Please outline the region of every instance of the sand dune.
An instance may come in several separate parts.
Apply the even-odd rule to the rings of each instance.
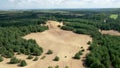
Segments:
[[[54,66],[59,65],[60,68],[65,68],[65,66],[69,66],[69,68],[84,68],[82,60],[84,59],[85,55],[90,51],[86,50],[88,49],[89,45],[87,45],[88,40],[89,41],[92,41],[92,38],[87,35],[77,34],[74,33],[70,31],[61,30],[61,29],[56,26],[60,25],[64,25],[63,24],[55,21],[48,21],[46,25],[49,27],[49,30],[43,31],[45,32],[37,33],[32,33],[28,35],[27,35],[23,38],[28,39],[35,39],[38,44],[44,49],[44,52],[42,56],[46,56],[47,57],[43,60],[41,60],[41,59],[37,61],[37,62],[30,65],[30,67],[28,64],[27,68],[48,68],[48,66],[51,66],[56,67]],[[77,53],[80,49],[80,47],[83,47],[85,50],[84,54],[80,57],[84,57],[82,58],[81,59],[81,60],[76,60],[71,58],[75,55],[73,54]],[[51,55],[47,55],[45,54],[49,49],[53,50],[53,54]],[[55,56],[59,56],[60,57],[60,61],[57,62],[53,61],[53,60]],[[67,56],[67,58],[64,57]]]
[[[63,23],[61,23],[54,21],[48,21],[45,25],[49,27],[49,30],[44,31],[44,32],[32,33],[25,36],[22,38],[29,40],[27,39],[32,39],[36,40],[36,41],[39,45],[40,46],[43,48],[44,52],[40,57],[40,58],[44,56],[46,56],[46,58],[44,59],[40,59],[37,61],[36,62],[31,60],[27,60],[26,57],[28,56],[22,55],[16,55],[16,57],[22,59],[26,59],[28,65],[24,67],[21,68],[48,68],[49,66],[53,66],[53,68],[57,65],[60,67],[58,68],[65,68],[65,66],[68,66],[70,68],[86,68],[83,65],[83,61],[81,60],[84,60],[87,53],[88,53],[90,52],[86,49],[88,49],[89,45],[87,45],[88,40],[89,41],[92,41],[92,38],[89,36],[88,35],[76,34],[71,31],[60,30],[62,29],[58,28],[58,25],[63,25]],[[20,68],[22,67],[18,67],[16,64],[10,65],[12,64],[7,64],[7,61],[8,63],[10,59],[4,59],[4,61],[0,63],[0,68]],[[85,50],[82,55],[80,60],[77,60],[71,58],[76,54],[74,53],[76,53],[81,50],[81,48],[82,46]],[[45,54],[50,48],[53,52],[53,54],[51,55],[47,55]],[[59,56],[60,57],[60,61],[56,62],[57,61],[53,61],[53,60],[55,56]]]

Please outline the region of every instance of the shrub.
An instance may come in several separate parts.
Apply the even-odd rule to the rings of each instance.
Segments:
[[[38,49],[40,48],[33,48],[33,52],[34,50],[33,55],[36,56],[40,56],[42,53],[42,48]],[[40,51],[40,49],[41,49],[41,50]]]
[[[83,48],[82,46],[81,48]]]
[[[11,58],[15,55],[11,52],[7,51],[4,56],[7,58]]]
[[[56,67],[55,65],[55,68],[59,68],[58,64]]]
[[[57,61],[59,61],[59,57],[57,56],[52,60]]]
[[[80,59],[80,54],[78,53],[77,52],[73,58],[76,59]]]
[[[70,68],[67,66],[65,66],[65,68]]]
[[[11,64],[15,64],[19,62],[19,60],[15,57],[11,58],[11,59],[9,63]]]
[[[33,60],[33,61],[37,61],[38,59],[37,55]]]
[[[21,60],[20,65],[22,67],[26,66],[27,64],[25,60]]]
[[[82,50],[78,52],[80,56],[81,55],[84,53],[82,53],[84,50],[85,49]]]
[[[90,45],[91,43],[89,40],[87,44]]]
[[[0,62],[4,61],[3,60],[2,56],[0,56]]]
[[[34,56],[30,55],[26,58],[28,59],[32,59],[33,57]]]
[[[47,67],[50,68],[54,68],[51,66]]]
[[[86,50],[82,49],[81,51],[84,52]]]
[[[52,54],[53,54],[53,51],[51,50],[47,50],[49,51],[45,54],[49,54],[47,55]]]
[[[41,56],[41,59],[45,59],[46,57],[47,56],[43,56],[42,58]]]
[[[84,50],[85,49],[81,50],[75,54],[73,58],[76,59],[80,59],[80,55],[84,54],[82,53]]]
[[[58,25],[58,27],[61,27],[61,25]]]

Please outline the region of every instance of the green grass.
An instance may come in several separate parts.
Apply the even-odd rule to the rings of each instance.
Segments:
[[[118,17],[118,14],[112,14],[111,13],[110,18],[115,19],[119,18]]]

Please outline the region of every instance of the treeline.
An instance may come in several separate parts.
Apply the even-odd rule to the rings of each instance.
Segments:
[[[28,55],[33,55],[37,56],[41,55],[42,51],[43,52],[42,48],[38,46],[38,44],[34,41],[36,40],[25,40],[21,37],[32,32],[41,32],[47,29],[47,27],[38,25],[28,25],[30,26],[16,27],[1,27],[0,30],[0,52],[1,56],[8,58],[9,58],[13,57],[15,52],[19,53],[17,54],[22,54],[20,53]]]
[[[46,20],[44,19],[18,19],[20,20],[16,19],[18,20],[13,19],[15,20],[10,20],[0,21],[0,27],[8,27],[13,26],[17,27],[22,26],[35,25],[45,24]]]
[[[84,24],[74,23],[70,24],[72,23],[67,23],[66,25],[62,27],[62,29],[69,30],[70,30],[76,33],[83,34],[87,34],[92,36],[93,38],[93,42],[89,45],[91,45],[89,49],[91,50],[90,54],[87,55],[86,63],[86,67],[87,66],[91,68],[110,68],[111,66],[115,68],[120,68],[120,57],[119,50],[120,52],[119,44],[120,46],[119,40],[120,42],[120,37],[117,36],[103,35],[98,32],[98,29],[93,26]]]
[[[65,26],[60,27],[65,30],[69,30],[79,34],[87,34],[93,36],[91,37],[96,36],[97,36],[101,33],[98,32],[98,28],[97,28],[92,25],[85,24],[76,22],[71,22],[73,23],[65,23]]]
[[[61,19],[66,22],[78,23],[83,24],[92,25],[97,28],[103,30],[113,30],[111,29],[115,30],[120,31],[120,26],[119,28],[120,24],[119,21],[120,23],[120,18],[118,16],[118,19],[114,20],[115,19],[110,19],[110,18],[102,20],[97,20],[93,21],[95,20],[82,19],[77,18],[75,19]],[[104,22],[105,21],[107,22]]]
[[[116,36],[105,35],[101,35],[100,37],[95,39],[91,45],[89,49],[91,50],[91,52],[88,56],[87,54],[86,64],[88,67],[93,68],[109,68],[113,67],[116,68],[120,68],[120,54],[119,53],[120,49],[120,45],[119,40],[120,42],[120,37]]]
[[[118,23],[119,19],[113,20],[114,19],[109,19],[109,18],[105,21],[107,22],[105,22],[101,20],[97,20],[81,19],[75,18],[77,19],[62,19],[67,22],[64,23],[64,26],[61,27],[62,29],[67,30],[73,31],[73,32],[81,34],[87,34],[92,36],[93,40],[93,42],[89,45],[91,45],[89,49],[91,52],[87,55],[85,65],[90,68],[112,68],[110,67],[116,68],[120,68],[120,57],[119,50],[120,52],[120,47],[119,47],[120,45],[119,40],[120,42],[120,37],[118,36],[103,35],[97,30],[101,29],[106,30],[111,30],[111,29],[119,31],[120,29],[120,25],[119,21]]]

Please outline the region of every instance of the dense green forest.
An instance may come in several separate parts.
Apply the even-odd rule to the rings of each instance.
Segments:
[[[23,36],[32,32],[41,32],[47,29],[48,28],[44,26],[40,26],[41,23],[45,23],[45,20],[41,19],[43,20],[33,19],[30,13],[29,15],[25,13],[22,14],[21,12],[21,14],[17,13],[10,13],[8,14],[0,14],[0,27],[1,25],[0,30],[0,52],[1,56],[8,58],[10,58],[14,56],[14,52],[19,53],[17,54],[21,54],[22,52],[22,54],[31,55],[38,56],[42,54],[43,50],[42,48],[38,46],[38,44],[34,41],[36,40],[26,40],[22,38]]]
[[[120,52],[119,54],[120,48],[120,36],[103,35],[98,31],[99,29],[104,30],[111,30],[111,29],[115,30],[120,31],[120,11],[118,10],[110,11],[113,9],[109,10],[111,9],[107,10],[73,10],[56,10],[59,11],[63,11],[61,12],[55,12],[55,10],[47,11],[47,12],[35,10],[31,11],[10,11],[12,12],[6,11],[1,11],[0,14],[0,53],[2,57],[10,58],[13,57],[15,52],[19,53],[17,54],[23,53],[21,54],[32,55],[38,56],[42,54],[43,50],[41,47],[39,47],[35,40],[26,40],[22,38],[23,36],[32,32],[41,32],[48,29],[48,28],[44,26],[40,26],[40,24],[44,24],[47,20],[51,20],[62,21],[64,22],[64,26],[61,27],[61,29],[66,30],[72,31],[79,34],[85,34],[89,35],[93,38],[93,42],[90,43],[91,46],[90,46],[89,50],[91,51],[87,56],[85,63],[86,66],[90,68],[120,68]],[[110,17],[112,14],[116,14],[119,16],[115,19],[114,19]],[[54,13],[52,12],[54,11]]]
[[[93,37],[93,42],[89,45],[91,45],[89,49],[90,50],[91,50],[90,54],[88,54],[86,60],[85,65],[90,68],[112,68],[110,67],[116,68],[120,68],[120,53],[119,55],[120,47],[120,36],[113,36],[107,35],[103,35],[98,31],[99,29],[104,30],[111,30],[111,29],[115,30],[120,31],[120,22],[119,24],[120,19],[118,15],[118,18],[116,19],[111,19],[110,17],[111,13],[104,14],[104,12],[99,12],[101,13],[93,14],[90,16],[85,16],[89,18],[87,19],[82,18],[78,19],[80,18],[72,19],[64,19],[65,22],[67,22],[63,24],[66,26],[62,26],[62,29],[67,30],[73,31],[73,32],[81,34],[86,34],[91,35],[92,39]],[[100,14],[103,13],[103,15]],[[117,14],[119,15],[119,13]],[[107,21],[104,21],[105,20]]]

